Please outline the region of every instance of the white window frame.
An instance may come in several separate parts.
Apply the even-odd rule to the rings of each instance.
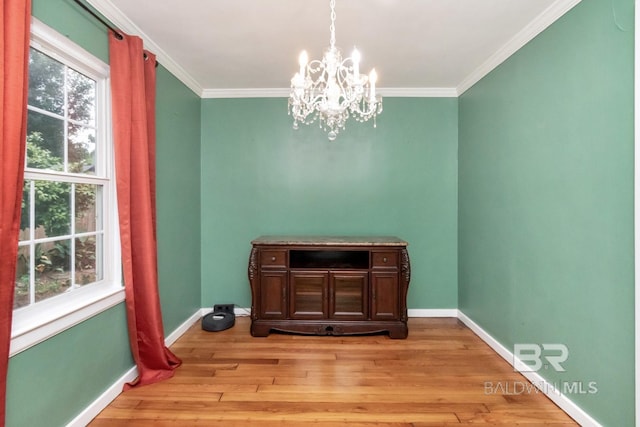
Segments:
[[[31,46],[96,81],[96,99],[105,101],[97,105],[96,125],[98,133],[97,140],[106,142],[96,146],[105,161],[104,167],[108,178],[104,183],[104,199],[107,206],[104,221],[104,278],[100,281],[14,311],[13,315],[10,354],[12,356],[39,343],[124,301],[124,291],[122,280],[120,246],[115,181],[115,172],[111,126],[111,115],[109,87],[109,66],[84,49],[35,18],[31,20]],[[25,179],[31,176],[25,171]]]

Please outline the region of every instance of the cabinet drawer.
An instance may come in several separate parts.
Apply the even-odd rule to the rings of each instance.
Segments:
[[[397,268],[398,264],[398,252],[394,251],[386,251],[382,252],[372,252],[372,266],[375,268]]]
[[[277,267],[286,268],[287,264],[287,250],[261,250],[260,255],[260,263],[262,267]]]

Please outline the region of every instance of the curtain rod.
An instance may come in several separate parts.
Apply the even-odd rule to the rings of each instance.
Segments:
[[[114,33],[118,39],[122,40],[123,38],[122,31],[114,27],[104,20],[97,14],[89,8],[80,0],[73,0],[73,1],[102,24]],[[144,56],[145,60],[147,58],[147,54],[145,52]],[[160,64],[156,61],[156,67]]]
[[[82,1],[78,0],[73,0],[74,2],[91,15],[97,20],[110,30],[115,33],[118,38],[121,39],[124,37],[120,34],[122,32],[121,31],[115,28],[108,23],[104,20],[97,14],[85,5]]]

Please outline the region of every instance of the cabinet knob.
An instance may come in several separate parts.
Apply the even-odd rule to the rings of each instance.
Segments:
[[[388,261],[387,257],[384,257],[383,260],[384,263],[387,263]]]
[[[275,262],[276,261],[276,257],[274,256],[272,256],[271,259],[272,262]]]

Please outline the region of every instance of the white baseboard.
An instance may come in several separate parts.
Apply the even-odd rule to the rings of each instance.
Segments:
[[[246,308],[235,306],[234,307],[234,313],[237,317],[241,317],[250,316],[251,312],[251,308]],[[201,317],[207,314],[212,312],[214,310],[211,308],[202,308],[199,313]]]
[[[439,317],[458,317],[458,309],[407,309],[408,317],[424,318]]]
[[[535,372],[519,372],[534,385],[538,385],[543,384],[548,385],[538,389],[583,427],[603,427],[599,423],[578,406],[565,395],[561,393],[550,383],[541,376]],[[462,311],[458,310],[458,318],[480,338],[510,364],[513,366],[517,364],[524,366],[524,362],[515,359],[513,353],[507,348],[500,343],[466,315]]]

